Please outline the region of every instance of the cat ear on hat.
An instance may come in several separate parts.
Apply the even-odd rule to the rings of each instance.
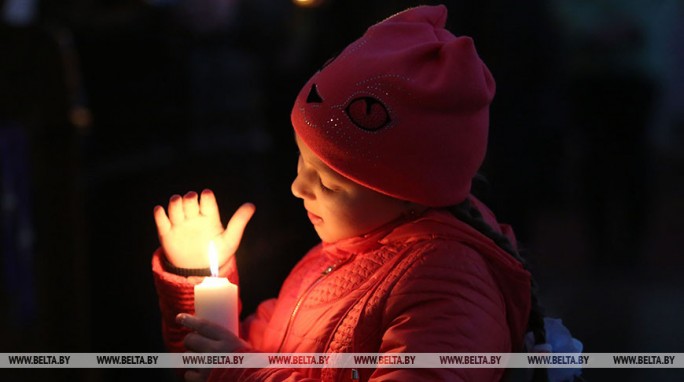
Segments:
[[[470,37],[462,36],[446,42],[441,46],[440,53],[444,61],[440,66],[447,81],[446,84],[459,84],[459,86],[443,86],[442,94],[450,96],[448,101],[466,110],[471,109],[476,110],[490,103],[494,96],[496,88],[494,78],[489,70],[479,57],[473,41]]]

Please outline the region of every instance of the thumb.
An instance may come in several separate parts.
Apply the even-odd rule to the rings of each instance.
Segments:
[[[246,226],[254,214],[256,208],[254,204],[250,203],[243,203],[233,215],[228,223],[225,231],[223,232],[222,237],[227,247],[227,252],[232,255],[236,252],[241,240]]]

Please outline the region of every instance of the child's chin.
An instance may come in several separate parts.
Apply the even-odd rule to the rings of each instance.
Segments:
[[[340,238],[335,235],[332,235],[326,232],[325,231],[325,230],[320,227],[314,226],[315,229],[318,236],[322,242],[327,243],[333,243],[338,241],[341,240]]]
[[[316,230],[317,235],[321,241],[325,242],[329,242],[329,241],[325,239],[328,237],[319,227],[314,226],[315,232]]]

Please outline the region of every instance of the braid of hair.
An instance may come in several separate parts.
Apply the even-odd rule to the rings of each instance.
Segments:
[[[448,207],[447,210],[460,220],[469,225],[492,240],[497,245],[522,264],[525,269],[529,271],[528,263],[515,248],[507,237],[495,231],[490,225],[486,223],[480,211],[467,199],[463,202],[454,206]],[[528,322],[528,330],[532,332],[535,340],[535,344],[542,344],[546,342],[546,336],[544,328],[544,314],[537,293],[538,290],[536,280],[531,275],[531,310]],[[547,373],[542,369],[537,369],[533,377],[534,382],[548,381]]]

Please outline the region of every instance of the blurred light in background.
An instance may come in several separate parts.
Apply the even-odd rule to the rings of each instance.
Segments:
[[[2,21],[11,26],[25,26],[31,24],[36,16],[38,4],[36,0],[6,0],[1,11]]]
[[[292,0],[294,4],[295,5],[299,7],[306,8],[314,8],[319,6],[323,4],[325,0]]]

